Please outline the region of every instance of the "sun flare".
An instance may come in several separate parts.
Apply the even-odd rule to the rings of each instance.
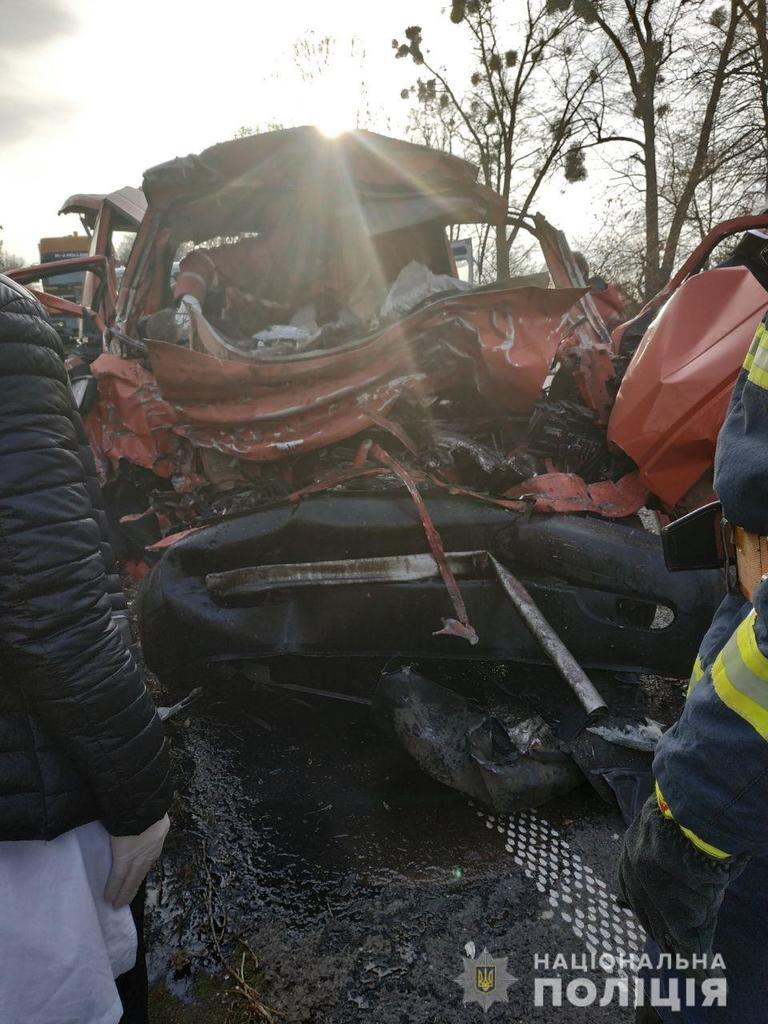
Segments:
[[[328,137],[335,137],[356,127],[360,102],[359,85],[352,76],[344,73],[345,68],[329,69],[312,83],[309,94],[309,121]]]

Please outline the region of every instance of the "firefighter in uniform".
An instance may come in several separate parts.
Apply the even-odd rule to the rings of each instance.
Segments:
[[[701,968],[708,953],[719,953],[726,964],[727,1005],[682,1006],[670,997],[672,972],[661,972],[662,998],[656,1012],[663,1021],[763,1024],[768,1018],[768,602],[768,314],[758,328],[737,381],[718,443],[715,464],[715,485],[726,519],[734,528],[741,593],[730,593],[720,606],[696,659],[682,716],[661,738],[654,758],[655,791],[626,833],[619,871],[623,891],[646,930],[661,950]],[[639,1013],[638,1020],[656,1019]],[[685,986],[674,987],[681,997]]]

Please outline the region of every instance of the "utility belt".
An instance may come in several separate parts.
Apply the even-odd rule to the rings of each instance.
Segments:
[[[752,533],[741,527],[733,526],[723,515],[720,502],[713,502],[669,524],[662,532],[665,562],[669,571],[686,571],[698,569],[725,568],[728,590],[732,593],[739,592],[750,601],[757,585],[768,573],[768,537]]]
[[[735,556],[737,571],[737,580],[740,591],[751,603],[754,590],[758,584],[768,572],[768,537],[751,533],[740,527],[734,527],[732,532],[735,549]]]

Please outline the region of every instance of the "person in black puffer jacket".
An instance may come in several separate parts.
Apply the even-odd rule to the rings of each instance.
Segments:
[[[163,844],[172,792],[167,741],[139,669],[124,638],[126,604],[114,566],[94,463],[69,387],[60,340],[38,302],[22,287],[0,274],[0,696],[0,942],[5,966],[0,978],[0,1019],[6,1024],[71,1020],[61,1009],[67,1005],[73,1024],[113,1024],[122,1012],[111,977],[129,970],[136,957],[136,933],[127,907]],[[126,1009],[124,1020],[145,1020],[146,1010]],[[37,901],[45,900],[38,934],[35,930]],[[6,953],[21,949],[11,971]],[[86,960],[85,976],[72,967]],[[103,962],[107,978],[92,965]],[[24,978],[26,960],[34,974]]]

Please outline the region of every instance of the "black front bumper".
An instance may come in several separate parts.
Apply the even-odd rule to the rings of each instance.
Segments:
[[[267,564],[330,561],[421,553],[429,551],[416,510],[407,494],[338,492],[315,495],[296,505],[281,504],[192,533],[169,549],[144,585],[139,608],[146,663],[166,682],[189,682],[201,677],[210,661],[264,659],[280,655],[482,659],[546,663],[545,657],[496,582],[488,579],[461,579],[460,588],[480,643],[472,647],[461,638],[432,635],[453,612],[445,586],[438,580],[314,585],[269,589],[239,606],[219,604],[206,585],[207,575]],[[488,550],[521,579],[564,642],[584,667],[686,676],[723,593],[719,572],[668,573],[658,537],[637,527],[602,519],[560,515],[524,517],[469,499],[440,493],[424,499],[447,552]]]

